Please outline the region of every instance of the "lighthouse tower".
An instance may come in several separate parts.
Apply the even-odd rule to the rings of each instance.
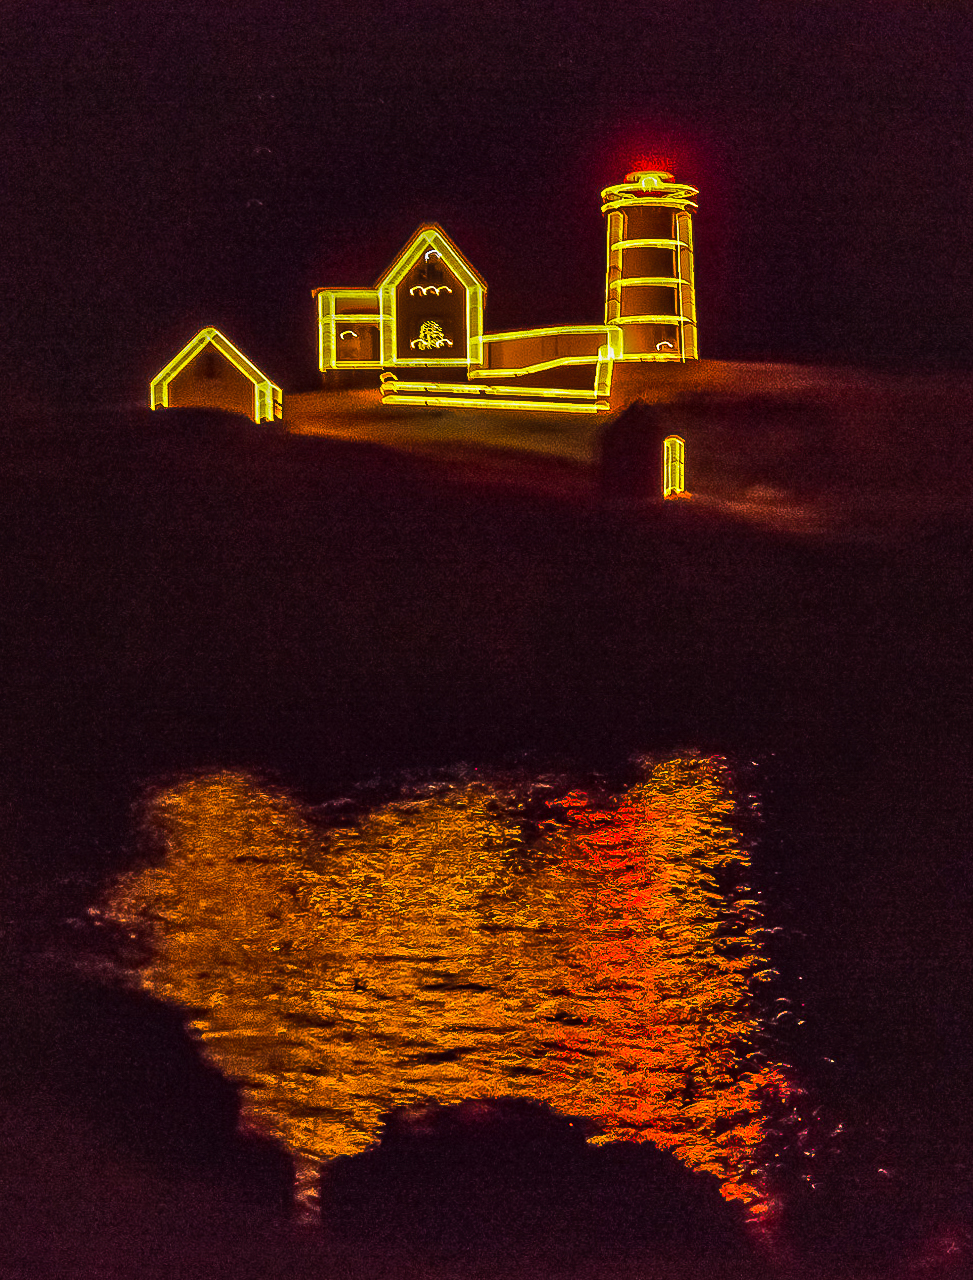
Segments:
[[[659,171],[641,171],[628,174],[623,182],[602,190],[602,211],[607,217],[607,270],[605,319],[616,361],[685,361],[698,359],[691,212],[696,209],[697,188],[675,182],[671,174]]]

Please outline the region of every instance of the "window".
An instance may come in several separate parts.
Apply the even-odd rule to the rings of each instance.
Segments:
[[[684,471],[685,441],[680,437],[671,435],[664,440],[663,479],[663,497],[668,498],[685,491]]]

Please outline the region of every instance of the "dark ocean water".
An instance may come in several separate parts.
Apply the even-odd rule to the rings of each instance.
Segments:
[[[109,976],[141,959],[136,978],[196,1023],[211,1059],[245,1081],[245,1111],[304,1161],[363,1148],[388,1104],[431,1093],[451,1099],[491,1090],[538,1096],[600,1120],[609,1135],[652,1136],[756,1203],[775,1203],[802,1247],[899,1251],[968,1229],[973,1138],[968,1030],[973,1012],[970,851],[973,846],[969,529],[944,520],[905,542],[807,543],[698,510],[622,512],[451,481],[426,464],[367,446],[245,432],[224,423],[154,422],[133,420],[4,440],[2,750],[5,994],[16,1008],[22,965],[47,957]],[[29,1026],[14,1053],[13,1073],[32,1071]]]
[[[357,816],[316,814],[244,775],[224,772],[195,777],[152,794],[143,822],[166,847],[162,860],[117,882],[106,908],[107,920],[126,927],[152,954],[137,974],[144,989],[189,1011],[213,1062],[244,1084],[247,1115],[296,1154],[308,1192],[321,1161],[365,1149],[393,1106],[503,1095],[534,1097],[598,1122],[601,1140],[651,1140],[720,1179],[725,1191],[762,1215],[773,1198],[766,1166],[773,1163],[780,1118],[799,1106],[800,1082],[776,1056],[780,1022],[803,1023],[768,957],[769,921],[751,876],[750,855],[734,817],[742,811],[726,761],[689,756],[633,766],[630,784],[614,793],[569,784],[563,777],[493,779],[470,770],[463,779],[426,785]]]
[[[604,1139],[651,1140],[720,1178],[726,1195],[743,1199],[757,1218],[824,1217],[794,1228],[827,1237],[832,1213],[881,1239],[895,1221],[907,1239],[963,1225],[970,1196],[968,901],[963,897],[970,777],[960,756],[934,759],[914,750],[911,757],[820,762],[819,776],[793,776],[794,760],[771,754],[759,762],[702,755],[641,759],[613,778],[464,769],[438,781],[411,779],[390,797],[307,807],[279,787],[240,772],[199,773],[148,793],[139,824],[154,851],[150,865],[116,880],[98,919],[117,920],[139,945],[138,983],[188,1012],[213,1062],[244,1085],[245,1114],[295,1153],[305,1196],[320,1160],[365,1149],[391,1106],[505,1094],[535,1097],[599,1122]]]

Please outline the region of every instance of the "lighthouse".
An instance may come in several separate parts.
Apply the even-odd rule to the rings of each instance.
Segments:
[[[675,182],[671,174],[660,171],[640,171],[628,174],[625,181],[602,190],[602,210],[607,220],[607,267],[605,321],[616,361],[631,362],[697,360],[698,355],[693,267],[692,215],[698,188]]]

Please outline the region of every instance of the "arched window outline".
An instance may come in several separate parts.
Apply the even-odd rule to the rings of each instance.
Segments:
[[[444,280],[444,264],[442,254],[437,249],[429,249],[424,254],[418,278],[426,287],[443,285]]]
[[[674,435],[666,438],[663,443],[664,454],[663,459],[663,498],[669,498],[685,491],[684,473],[685,467],[685,442],[683,438]]]

